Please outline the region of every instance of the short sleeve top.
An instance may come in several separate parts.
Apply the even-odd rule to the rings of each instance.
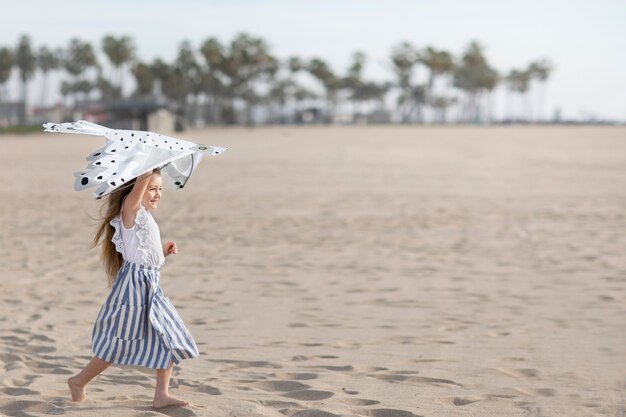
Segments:
[[[116,247],[117,251],[121,253],[124,260],[143,265],[154,267],[161,267],[165,261],[160,235],[159,227],[150,212],[146,210],[142,204],[136,213],[135,222],[131,228],[127,229],[123,224],[121,211],[110,223],[115,229],[112,240]]]

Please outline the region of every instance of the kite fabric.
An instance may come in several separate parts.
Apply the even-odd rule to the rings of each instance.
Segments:
[[[199,144],[151,132],[143,131],[112,129],[86,121],[81,120],[76,122],[43,124],[45,132],[69,133],[102,136],[106,138],[105,146],[97,150],[86,158],[89,163],[85,169],[74,174],[76,178],[74,186],[76,191],[97,187],[94,195],[98,200],[137,177],[156,168],[160,168],[162,178],[174,188],[183,188],[197,167],[204,155],[218,155],[224,152],[225,148]]]

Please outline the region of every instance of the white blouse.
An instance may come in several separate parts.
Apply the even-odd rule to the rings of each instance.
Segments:
[[[115,229],[112,241],[115,245],[118,252],[122,254],[124,260],[138,264],[154,267],[161,267],[165,261],[159,227],[149,211],[146,210],[142,204],[136,213],[135,222],[131,228],[127,229],[124,225],[122,219],[122,213],[115,217],[110,223]]]

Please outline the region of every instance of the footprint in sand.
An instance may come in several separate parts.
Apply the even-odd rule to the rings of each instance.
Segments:
[[[442,385],[447,386],[452,385],[456,386],[463,387],[463,385],[451,380],[438,378],[423,377],[419,377],[413,376],[406,379],[411,382],[424,383],[432,385]]]
[[[327,370],[341,372],[350,372],[354,370],[353,366],[348,365],[346,366],[311,366],[311,368],[314,368]]]
[[[282,368],[282,366],[280,365],[265,361],[255,361],[233,360],[211,360],[212,362],[229,364],[234,366],[239,369],[252,367],[267,368]]]
[[[8,378],[2,380],[3,385],[13,388],[18,387],[25,387],[31,385],[36,379],[40,377],[40,375],[36,375],[24,374],[26,375],[21,375]]]
[[[12,388],[8,387],[10,388],[3,388],[0,392],[1,392],[10,396],[35,395],[40,394],[40,392],[31,390],[26,388]]]
[[[406,375],[396,374],[381,374],[375,375],[377,374],[373,375],[369,375],[372,377],[381,380],[389,382],[399,382],[406,381],[410,377]]]
[[[342,399],[341,401],[346,404],[358,406],[368,406],[377,404],[381,403],[379,401],[366,399],[352,398],[345,398],[347,399]]]
[[[137,385],[148,388],[152,388],[153,384],[153,379],[147,376],[141,375],[119,375],[102,375],[98,378],[101,382],[114,385],[123,384],[133,385]]]
[[[386,371],[390,368],[371,366],[373,367],[359,367],[355,368],[356,371],[364,373],[377,372]],[[418,373],[417,371],[413,373]]]
[[[284,393],[283,396],[299,400],[310,401],[317,401],[328,398],[334,395],[334,393],[326,391],[313,390],[307,389],[311,386],[296,381],[284,380],[276,380],[274,381],[264,381],[253,384],[258,388],[267,391]]]
[[[255,386],[261,389],[266,391],[279,392],[287,392],[299,390],[303,390],[311,387],[310,386],[296,381],[274,380],[276,381],[265,381],[256,383]]]
[[[442,403],[446,405],[463,406],[477,402],[481,401],[481,399],[479,398],[470,398],[454,397],[450,397],[445,399],[441,400]]]
[[[33,415],[29,413],[35,413],[47,415],[59,415],[65,413],[62,408],[50,403],[39,401],[17,400],[19,401],[11,401],[4,403],[0,407],[0,414],[5,415]]]
[[[222,393],[219,389],[204,383],[197,381],[183,380],[179,380],[178,385],[183,386],[190,387],[192,391],[199,392],[204,394],[213,395],[222,395]]]
[[[331,397],[335,394],[329,391],[311,390],[297,390],[299,391],[294,391],[283,394],[283,396],[290,398],[307,401],[316,401],[326,399]]]
[[[540,388],[536,389],[532,388],[515,388],[515,390],[523,394],[533,397],[538,397],[536,396],[545,397],[552,397],[556,395],[556,390],[549,388]]]
[[[489,336],[496,337],[500,337],[509,336],[511,333],[507,331],[492,331],[488,333]]]
[[[295,380],[310,380],[318,378],[318,374],[312,373],[275,373],[277,374],[272,374],[273,377],[282,379]]]
[[[518,379],[533,378],[538,378],[540,374],[538,370],[529,368],[495,368],[494,370],[502,374],[513,377]]]
[[[534,404],[522,403],[517,404],[524,410],[528,413],[529,417],[543,417],[544,415],[542,412],[542,408]]]
[[[458,324],[460,325],[449,325],[443,326],[438,329],[439,331],[452,332],[460,331],[464,330],[468,328],[468,326]]]
[[[311,409],[307,410],[304,410],[292,415],[291,417],[342,417],[340,416],[332,413],[317,409]]]
[[[271,407],[279,409],[285,409],[293,407],[297,407],[301,405],[298,403],[285,401],[275,400],[260,400],[256,402],[260,403],[259,404],[264,406]]]
[[[393,409],[374,409],[372,410],[365,410],[364,415],[371,417],[424,417],[415,414],[411,412],[405,410]]]

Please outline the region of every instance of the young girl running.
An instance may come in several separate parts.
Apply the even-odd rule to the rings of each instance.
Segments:
[[[178,253],[175,242],[161,243],[159,228],[150,212],[157,209],[161,196],[161,174],[157,170],[143,174],[133,184],[109,194],[105,214],[94,239],[94,246],[102,243],[102,259],[108,276],[111,292],[101,309],[94,326],[92,337],[92,349],[95,355],[82,371],[67,380],[73,401],[84,401],[86,397],[86,387],[89,382],[112,364],[138,365],[156,369],[156,388],[153,401],[154,409],[169,406],[185,406],[189,403],[170,396],[168,390],[174,363],[178,364],[182,359],[199,357],[195,342],[169,299],[164,296],[159,284],[160,279],[159,270],[168,255]]]

